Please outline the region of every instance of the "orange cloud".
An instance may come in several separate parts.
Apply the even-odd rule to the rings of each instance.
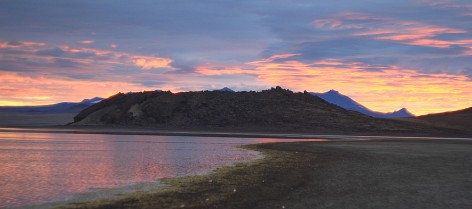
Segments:
[[[92,40],[82,40],[84,41],[80,41],[80,43],[87,44],[91,44],[95,42]]]
[[[95,97],[95,96],[108,97],[121,91],[142,91],[147,89],[144,87],[123,82],[84,81],[82,80],[71,80],[58,78],[38,77],[34,77],[23,76],[16,73],[0,72],[0,106],[41,105],[67,101],[80,101],[81,99]]]
[[[357,62],[343,62],[335,58],[311,63],[306,63],[290,60],[282,62],[262,61],[246,63],[253,66],[253,69],[244,69],[235,67],[227,68],[214,68],[206,67],[196,72],[207,75],[238,74],[245,74],[250,73],[256,75],[259,80],[267,85],[281,85],[297,91],[316,91],[321,92],[336,89],[352,97],[356,100],[370,108],[377,111],[390,112],[404,106],[416,114],[420,115],[435,112],[440,112],[460,109],[472,106],[472,83],[469,78],[460,75],[438,74],[427,74],[407,69],[402,69],[396,66],[373,66]],[[376,68],[373,72],[365,69]]]
[[[447,48],[454,44],[454,43],[449,41],[445,41],[430,39],[416,39],[418,40],[414,40],[407,42],[411,45],[428,46],[432,46],[438,48]]]
[[[140,67],[145,70],[155,68],[173,68],[169,65],[172,63],[172,60],[167,58],[156,57],[144,56],[135,56],[132,61],[135,65]]]
[[[41,42],[23,41],[19,41],[15,43],[17,44],[13,44],[6,42],[0,42],[0,48],[15,48],[28,47],[41,46],[45,46],[46,44]]]
[[[377,34],[376,40],[383,40],[396,41],[411,45],[427,46],[432,47],[443,48],[447,48],[453,45],[464,45],[471,44],[466,41],[468,40],[448,41],[433,39],[433,37],[442,34],[455,34],[466,33],[466,31],[462,30],[447,28],[436,27],[428,26],[419,26],[413,25],[409,28],[404,29],[393,33]]]

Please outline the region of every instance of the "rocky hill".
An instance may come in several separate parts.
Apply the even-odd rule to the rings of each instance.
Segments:
[[[435,133],[439,131],[427,126],[417,125],[413,126],[408,122],[369,117],[354,111],[350,111],[329,103],[318,97],[312,95],[307,92],[297,93],[277,87],[269,90],[253,92],[208,91],[175,93],[159,91],[132,93],[125,94],[121,93],[115,95],[80,112],[74,119],[74,125],[126,125],[180,129],[199,128],[207,130],[218,128],[226,130],[263,131],[281,131],[329,133],[369,133],[373,132],[392,133]]]

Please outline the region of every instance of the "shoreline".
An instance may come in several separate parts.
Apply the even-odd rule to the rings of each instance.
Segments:
[[[275,143],[244,145],[245,148],[261,151],[265,158],[218,169],[208,175],[166,179],[162,181],[169,185],[158,190],[132,194],[116,200],[103,200],[69,204],[58,208],[210,208],[414,208],[472,208],[472,191],[466,188],[472,187],[472,169],[467,165],[472,159],[472,142],[456,140],[379,140],[377,141],[340,141]]]
[[[11,208],[20,209],[38,209],[55,208],[78,202],[84,202],[99,201],[107,199],[112,200],[118,199],[124,195],[129,195],[134,194],[140,192],[146,192],[159,189],[166,185],[158,179],[154,181],[140,182],[115,187],[105,188],[92,188],[87,191],[75,194],[68,198],[64,200],[54,201],[28,205],[13,207]]]
[[[245,136],[252,136],[278,138],[294,138],[294,142],[243,145],[244,148],[259,151],[264,158],[214,169],[208,175],[161,179],[165,186],[154,189],[122,195],[116,198],[74,202],[50,206],[60,208],[183,208],[256,208],[313,208],[312,205],[321,204],[315,208],[326,208],[322,205],[338,204],[338,208],[366,208],[372,201],[379,208],[403,208],[407,207],[450,208],[454,202],[453,208],[472,208],[472,191],[464,188],[472,188],[472,170],[467,167],[461,167],[472,161],[472,138],[430,137],[367,136],[325,135],[301,135],[311,138],[326,138],[321,142],[296,142],[295,134],[273,134],[245,133]],[[185,133],[189,136],[210,136],[241,137],[233,133],[195,132],[169,132],[178,135]],[[35,128],[29,131],[34,132],[99,134],[103,132],[82,132],[60,129],[56,130]],[[141,130],[127,129],[119,131],[107,129],[108,134],[132,134]],[[25,129],[9,128],[0,131],[17,131]],[[159,132],[149,132],[144,135],[164,135]],[[385,197],[392,199],[396,202],[385,202]],[[315,198],[309,194],[315,194],[321,197]],[[434,203],[428,203],[432,198]]]
[[[296,139],[316,139],[339,140],[364,140],[387,139],[432,139],[443,140],[447,139],[454,140],[472,140],[472,136],[463,136],[449,135],[443,136],[413,135],[402,134],[394,135],[390,135],[370,133],[347,134],[343,133],[335,134],[294,133],[276,133],[258,132],[236,131],[229,132],[215,131],[188,131],[168,130],[144,128],[103,127],[78,127],[56,126],[50,126],[46,127],[0,127],[0,132],[16,132],[39,133],[53,133],[76,134],[98,134],[121,135],[145,135],[168,136],[187,136],[210,137],[229,137],[252,138],[273,138]]]
[[[240,189],[245,186],[251,186],[258,185],[267,181],[265,180],[258,180],[259,182],[254,182],[251,176],[239,180],[244,186],[238,186],[236,182],[231,182],[232,177],[238,178],[238,175],[233,175],[236,173],[240,174],[245,173],[248,167],[256,167],[269,163],[272,165],[283,161],[277,160],[282,154],[259,148],[262,144],[250,144],[248,145],[237,145],[241,148],[256,151],[260,153],[260,157],[254,160],[235,163],[229,166],[218,167],[205,174],[199,175],[159,179],[162,185],[155,189],[126,194],[121,197],[117,197],[109,199],[100,199],[88,201],[72,202],[68,202],[65,204],[55,204],[55,208],[61,209],[80,208],[120,208],[124,207],[139,208],[198,208],[205,204],[207,206],[216,202],[224,200],[228,197],[237,193],[241,194]],[[195,197],[185,199],[189,195],[201,195],[205,198],[201,198],[196,205],[193,201]],[[123,203],[137,201],[139,205],[132,206],[128,205],[124,206]],[[215,197],[204,192],[211,191],[218,193]],[[152,201],[157,195],[163,200]],[[141,205],[142,201],[148,198],[148,202],[144,202],[144,205]],[[257,184],[248,184],[247,180]],[[176,197],[184,194],[184,198]],[[230,176],[230,180],[226,179]]]

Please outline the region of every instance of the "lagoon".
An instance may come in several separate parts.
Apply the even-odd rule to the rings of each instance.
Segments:
[[[171,136],[137,135],[76,134],[64,133],[34,133],[17,131],[19,132],[0,132],[0,207],[22,207],[53,202],[68,201],[85,197],[106,197],[111,194],[116,194],[151,189],[159,185],[158,179],[204,174],[218,167],[231,165],[237,162],[253,160],[260,157],[258,152],[238,148],[237,145],[271,142],[293,141],[293,139],[213,137]],[[112,190],[112,188],[123,188],[119,190]]]

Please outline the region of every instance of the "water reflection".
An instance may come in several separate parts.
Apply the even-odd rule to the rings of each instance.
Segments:
[[[155,180],[160,178],[202,174],[220,166],[230,165],[235,162],[257,159],[258,153],[233,147],[235,145],[244,144],[288,141],[284,139],[278,139],[264,138],[260,139],[240,138],[205,137],[155,136],[131,135],[68,134],[47,133],[0,132],[0,195],[0,207],[7,207],[34,204],[53,201],[65,200],[75,194],[98,188],[108,188]]]

